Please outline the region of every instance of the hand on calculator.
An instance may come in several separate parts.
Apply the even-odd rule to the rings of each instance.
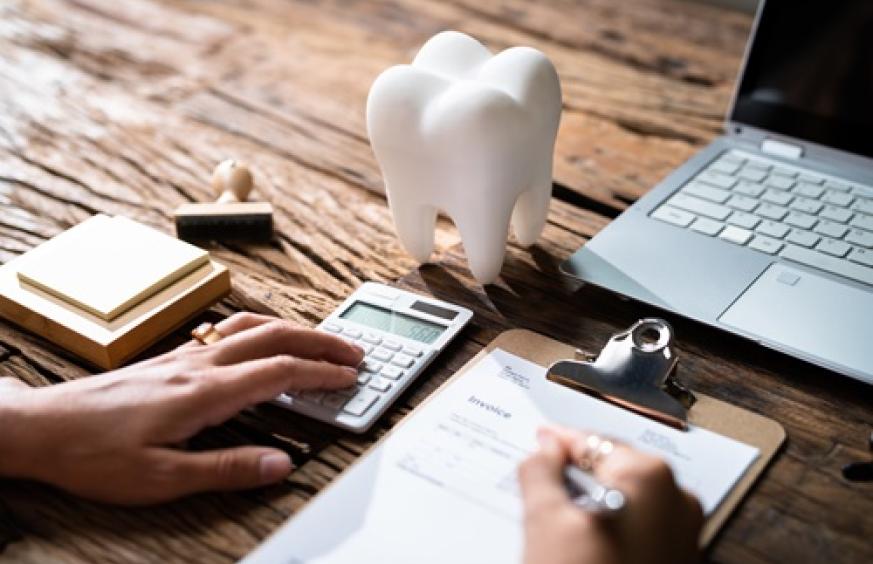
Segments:
[[[300,328],[271,317],[239,313],[214,326],[222,339],[207,346],[191,343],[169,353],[108,373],[42,388],[31,388],[13,378],[0,378],[0,476],[38,480],[94,500],[131,505],[157,503],[199,491],[243,489],[273,483],[286,477],[293,468],[288,455],[277,449],[251,446],[190,453],[177,447],[204,428],[219,424],[246,408],[290,390],[300,391],[354,389],[364,351],[359,347],[326,332]]]

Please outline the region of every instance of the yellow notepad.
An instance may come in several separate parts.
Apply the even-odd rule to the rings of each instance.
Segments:
[[[39,259],[30,261],[18,272],[19,280],[37,287],[105,320],[111,320],[209,261],[209,253],[199,248],[124,217],[111,217],[101,214],[93,217],[57,236],[32,251]]]

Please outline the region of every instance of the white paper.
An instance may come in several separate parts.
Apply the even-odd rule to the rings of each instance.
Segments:
[[[517,464],[536,448],[535,431],[542,424],[555,423],[615,438],[666,459],[680,484],[699,497],[706,513],[710,514],[758,455],[757,449],[698,427],[679,431],[547,381],[542,367],[499,349],[486,356],[421,409],[384,443],[309,505],[248,558],[250,562],[317,562],[321,563],[400,562],[508,563],[520,561],[522,546],[522,507],[516,478]]]

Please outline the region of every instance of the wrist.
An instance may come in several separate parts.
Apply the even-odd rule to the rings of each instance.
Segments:
[[[0,392],[0,438],[0,478],[25,478],[32,477],[30,469],[34,467],[33,453],[28,429],[32,429],[34,424],[32,397],[36,390],[27,390],[22,392],[6,393]]]

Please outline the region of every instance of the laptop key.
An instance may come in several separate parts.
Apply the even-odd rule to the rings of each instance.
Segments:
[[[790,230],[789,226],[773,221],[766,220],[757,226],[756,231],[762,234],[779,239],[783,238]]]
[[[690,226],[691,230],[710,236],[715,236],[724,228],[724,224],[704,217],[700,217]]]
[[[862,249],[853,249],[848,258],[852,261],[864,265],[873,267],[873,251]]]
[[[765,218],[777,221],[781,221],[789,212],[787,208],[775,204],[764,202],[756,209],[756,214]]]
[[[811,229],[817,221],[815,217],[801,212],[793,211],[788,214],[784,220],[784,222],[794,227],[797,227],[801,229]]]
[[[755,198],[759,198],[766,189],[765,187],[759,184],[743,180],[741,180],[734,186],[733,191],[741,194]]]
[[[800,182],[793,190],[793,192],[798,195],[810,198],[819,198],[824,192],[824,188],[811,184],[804,182]]]
[[[752,181],[753,182],[760,182],[764,180],[767,176],[767,172],[758,168],[752,168],[747,165],[747,166],[738,172],[736,176],[739,178]]]
[[[873,200],[863,199],[865,198],[859,198],[853,207],[856,210],[868,214],[873,214]]]
[[[650,215],[651,217],[682,227],[687,227],[694,220],[696,216],[688,212],[667,205],[663,205]]]
[[[860,228],[869,231],[873,231],[873,216],[858,213],[852,219],[850,223],[851,226]]]
[[[696,177],[696,179],[720,188],[729,189],[735,185],[737,181],[734,177],[714,171],[705,170]]]
[[[757,199],[741,195],[733,195],[726,203],[726,205],[745,212],[751,212],[759,205],[759,201]]]
[[[847,192],[852,188],[847,184],[834,181],[828,181],[825,183],[825,187],[831,190],[835,190],[843,192]]]
[[[673,206],[680,209],[709,217],[723,222],[730,214],[732,210],[724,206],[711,202],[683,194],[680,192],[672,197],[667,203]]]
[[[747,245],[751,248],[769,254],[774,254],[778,252],[784,244],[781,241],[765,236],[758,235]]]
[[[709,166],[707,169],[725,174],[732,175],[738,171],[742,163],[734,160],[720,159]]]
[[[815,249],[833,256],[839,257],[843,257],[850,251],[852,247],[844,242],[828,238],[824,238],[816,245]]]
[[[796,178],[798,175],[798,171],[779,166],[775,166],[771,174],[792,178]]]
[[[744,245],[752,236],[752,232],[748,230],[735,226],[729,224],[717,237],[738,245]]]
[[[752,229],[762,220],[754,215],[743,212],[736,211],[728,218],[727,223],[747,229]]]
[[[824,206],[823,204],[816,200],[798,197],[789,206],[789,208],[813,215],[818,213]]]
[[[694,181],[682,188],[681,192],[695,196],[721,204],[726,202],[731,196],[731,192],[730,191],[719,188],[700,182]]]
[[[802,173],[798,176],[798,180],[801,182],[815,184],[821,184],[824,182],[824,178],[820,176],[809,173]]]
[[[850,229],[844,240],[853,244],[869,248],[873,248],[873,233],[859,229]]]
[[[867,284],[873,286],[873,268],[868,268],[859,264],[854,264],[844,259],[834,257],[809,249],[793,245],[786,245],[779,254],[780,257]],[[849,255],[849,260],[857,262],[865,259],[855,253],[857,249]]]
[[[760,198],[763,200],[781,206],[786,206],[793,200],[793,196],[789,193],[774,189],[767,189]]]
[[[847,222],[853,215],[851,211],[847,209],[834,206],[826,206],[817,214],[822,218],[841,223]]]
[[[739,155],[735,153],[731,152],[725,152],[719,157],[719,162],[728,162],[738,164],[742,164],[747,160]]]
[[[842,192],[833,190],[828,190],[821,199],[824,203],[842,207],[847,207],[853,202],[854,198],[852,195],[846,192]]]
[[[821,219],[814,229],[815,232],[832,238],[839,239],[843,237],[847,232],[849,228],[842,224]]]
[[[766,185],[782,190],[790,190],[795,184],[794,180],[785,176],[771,175],[765,182]]]
[[[786,238],[786,241],[792,243],[806,247],[813,247],[820,239],[820,237],[808,231],[793,229]]]

